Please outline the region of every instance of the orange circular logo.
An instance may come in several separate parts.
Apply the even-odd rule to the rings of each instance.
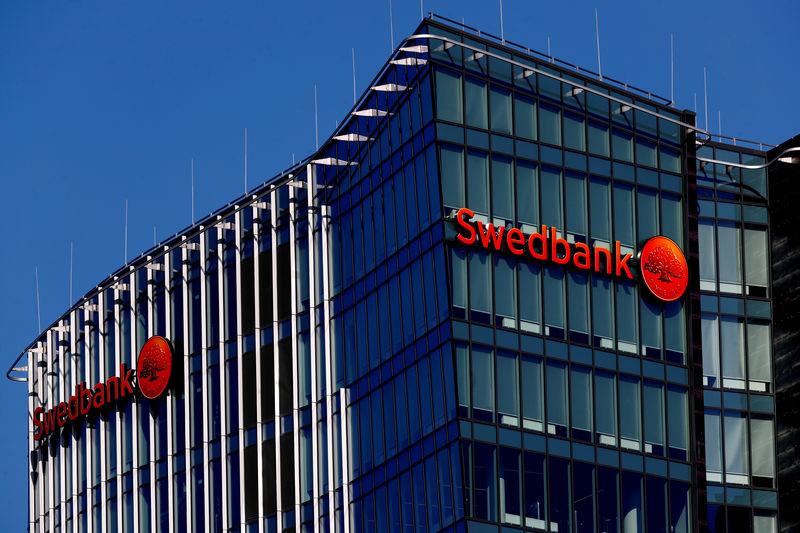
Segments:
[[[688,282],[688,268],[685,257],[679,247],[669,238],[662,236],[655,236],[647,241],[641,251],[640,260],[641,275],[645,283],[654,296],[663,301],[670,302],[679,299],[685,292]]]
[[[154,336],[146,341],[140,352],[137,363],[137,380],[140,391],[147,399],[156,399],[163,393],[169,382],[172,365],[172,351],[169,342],[161,336]]]

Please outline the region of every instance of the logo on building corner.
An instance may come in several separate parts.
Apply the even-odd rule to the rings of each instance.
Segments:
[[[137,362],[137,380],[139,389],[143,396],[152,400],[158,398],[168,386],[172,367],[172,352],[170,344],[166,339],[160,336],[154,336],[146,341],[140,352]]]
[[[680,298],[686,290],[688,282],[688,269],[686,260],[682,252],[675,242],[665,236],[656,236],[649,239],[642,248],[639,259],[641,274],[646,286],[655,297],[666,302],[674,301]]]

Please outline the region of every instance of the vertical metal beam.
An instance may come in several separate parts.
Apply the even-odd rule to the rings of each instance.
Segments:
[[[262,394],[267,393],[263,388],[271,385],[262,383],[262,364],[260,352],[261,342],[261,330],[271,326],[264,327],[261,322],[260,305],[260,252],[259,237],[261,233],[261,227],[259,209],[251,206],[253,219],[253,239],[254,255],[253,259],[254,323],[255,352],[256,410],[256,426],[258,434],[257,443],[257,465],[258,529],[258,533],[264,533],[265,508],[263,504],[265,491],[264,482],[263,446],[264,418],[267,414],[262,412]],[[240,407],[240,429],[239,434],[240,444],[240,483],[242,498],[240,498],[242,526],[244,532],[246,520],[244,502],[245,487],[244,479],[247,474],[244,468],[244,433],[243,408]],[[243,383],[240,382],[239,393],[240,405],[243,401]],[[241,354],[239,360],[239,374],[243,377]],[[241,299],[241,286],[239,285],[238,290]],[[237,275],[237,285],[241,278]],[[241,247],[237,246],[238,251]]]
[[[294,465],[295,520],[296,528],[300,527],[301,517],[300,484],[300,456],[299,452],[300,440],[299,384],[298,361],[298,332],[297,303],[298,294],[297,279],[298,273],[296,251],[296,244],[297,232],[296,228],[297,216],[295,200],[296,196],[294,187],[289,187],[289,245],[290,267],[289,271],[290,281],[290,300],[292,337],[291,341],[292,351],[292,385],[293,419]]]
[[[78,499],[77,466],[77,450],[79,443],[75,433],[78,429],[79,425],[73,425],[70,443],[70,452],[72,468],[71,484],[72,516],[73,520],[71,533],[78,533],[79,513]],[[86,381],[83,375],[78,375],[77,368],[77,341],[79,334],[78,326],[79,322],[78,317],[78,313],[83,312],[73,308],[70,314],[70,356],[71,374],[73,377],[73,383],[76,384]]]
[[[228,400],[225,393],[226,361],[226,337],[225,328],[224,303],[230,295],[225,292],[225,280],[224,249],[225,229],[217,225],[217,281],[218,287],[217,310],[218,326],[219,376],[220,442],[220,475],[221,501],[226,502],[227,488],[227,406]],[[229,527],[227,514],[227,505],[221,510],[222,520],[222,530],[226,531]]]
[[[235,296],[233,303],[236,307],[237,328],[236,333],[236,372],[237,394],[236,403],[238,427],[236,429],[238,435],[239,447],[238,459],[239,467],[239,486],[230,488],[239,492],[240,520],[240,528],[243,532],[246,528],[246,521],[244,509],[244,497],[245,493],[244,486],[244,431],[243,364],[244,344],[242,318],[242,293],[241,280],[242,258],[242,232],[241,211],[237,211],[234,217],[235,239]],[[261,484],[261,444],[262,438],[260,422],[260,417],[257,416],[258,469],[257,478],[260,487]],[[258,493],[259,503],[259,509],[258,516],[259,524],[263,523],[261,508],[261,494],[260,489]],[[257,394],[256,399],[260,401],[260,394]],[[253,250],[257,254],[257,247]],[[255,379],[260,380],[260,376]]]
[[[210,531],[210,471],[209,464],[210,460],[209,437],[208,373],[208,314],[207,309],[208,305],[207,284],[207,236],[205,228],[201,226],[200,239],[200,268],[201,332],[201,359],[202,393],[203,453],[203,468],[204,472],[203,485],[204,511],[204,525]]]
[[[155,433],[156,427],[152,409],[149,409],[149,435],[150,441],[148,446],[149,454],[150,500],[150,528],[147,530],[152,532],[157,530],[157,507],[156,484],[157,480],[156,467],[156,442]],[[153,269],[145,268],[147,280],[147,302],[148,318],[146,326],[148,339],[155,334],[156,312],[153,282]],[[133,354],[132,363],[133,368],[137,368],[138,358],[138,354]],[[151,407],[155,402],[150,402]],[[164,416],[160,412],[158,416]]]
[[[315,241],[314,237],[315,221],[314,194],[315,188],[315,167],[309,163],[306,168],[307,211],[308,229],[307,233],[308,245],[308,265],[309,315],[310,331],[309,335],[310,343],[311,404],[312,420],[312,480],[313,523],[314,531],[320,531],[320,523],[319,518],[320,504],[319,500],[321,492],[319,466],[320,452],[317,426],[319,418],[317,408],[319,401],[317,378],[316,304],[316,283],[314,263],[315,255]]]
[[[133,506],[133,525],[134,531],[141,531],[139,520],[139,495],[140,485],[139,466],[140,462],[138,440],[136,437],[140,415],[137,402],[133,401],[131,403],[132,410],[131,439],[133,450],[133,466],[132,470],[133,478],[133,492],[132,496]],[[129,272],[128,277],[128,285],[127,289],[130,293],[130,304],[131,308],[130,319],[130,345],[131,362],[133,362],[136,352],[137,344],[138,322],[137,318],[138,308],[136,300],[137,286],[135,273]]]
[[[328,470],[329,484],[328,488],[329,510],[329,531],[336,531],[335,506],[336,481],[335,476],[336,454],[336,446],[333,439],[333,405],[334,401],[333,360],[331,346],[331,330],[332,324],[331,320],[330,283],[330,259],[329,255],[330,223],[329,210],[327,205],[321,205],[321,231],[322,265],[323,317],[324,343],[326,379],[326,393],[327,397],[326,406],[327,414]]]
[[[342,484],[343,498],[344,532],[350,532],[350,511],[349,507],[350,501],[349,445],[349,425],[347,405],[349,398],[348,391],[345,387],[339,390],[340,399],[341,438],[342,472],[343,483]]]
[[[278,195],[277,190],[273,189],[270,194],[271,246],[271,255],[272,267],[271,274],[273,317],[272,325],[273,331],[273,382],[274,404],[275,447],[276,475],[277,530],[283,531],[283,497],[281,483],[283,473],[281,467],[281,436],[282,430],[280,416],[280,394],[279,379],[280,375],[279,336],[277,293],[277,249],[278,245],[277,228]]]
[[[182,273],[182,283],[183,331],[184,347],[182,357],[183,361],[184,391],[184,435],[185,439],[184,443],[185,483],[185,493],[184,497],[186,517],[186,530],[192,530],[192,471],[191,444],[191,397],[193,392],[191,386],[189,358],[190,360],[190,347],[189,324],[190,319],[188,294],[189,290],[188,274],[189,270],[189,250],[184,247],[181,251],[182,263],[181,267]]]
[[[166,400],[167,434],[167,489],[168,511],[169,516],[167,533],[175,533],[174,521],[172,517],[178,514],[173,512],[175,503],[174,479],[176,474],[175,469],[175,446],[173,428],[175,413],[176,399],[174,394],[171,390]],[[171,254],[168,250],[163,256],[164,288],[165,335],[167,339],[173,339],[175,334],[171,320],[173,303],[171,283],[172,271],[172,259]],[[176,362],[173,358],[173,374]]]

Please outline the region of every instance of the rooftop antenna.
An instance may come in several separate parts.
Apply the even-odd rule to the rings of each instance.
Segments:
[[[247,128],[245,128],[245,142],[244,165],[244,191],[246,195],[248,189],[247,186]]]
[[[671,32],[670,37],[670,45],[671,67],[671,103],[672,107],[675,107],[674,92],[674,36]]]
[[[295,154],[293,151],[292,156],[292,163],[294,166],[295,162]]]
[[[191,219],[192,225],[194,222],[194,157],[191,160]]]
[[[703,70],[704,76],[704,96],[705,108],[704,112],[705,116],[705,130],[708,131],[708,110],[707,87],[707,79],[706,66]]]
[[[73,300],[72,301],[73,296],[73,243],[71,240],[70,245],[70,271],[69,294],[69,304],[71,307]]]
[[[420,0],[420,11],[421,19],[424,19],[423,2],[423,0]]]
[[[37,317],[38,331],[41,335],[41,327],[40,308],[39,291],[38,268],[38,264],[35,267],[36,299]]]
[[[315,83],[314,88],[314,102],[315,124],[315,138],[316,150],[320,149],[319,148],[318,142],[317,109],[317,87]]]
[[[353,81],[353,98],[354,104],[355,106],[357,100],[356,97],[356,78],[355,67],[354,48],[351,49],[352,53],[352,59]]]
[[[697,96],[696,92],[693,93],[694,97],[694,109],[695,115],[697,112]]]
[[[124,259],[123,263],[127,263],[127,240],[128,218],[128,201],[126,198],[125,205],[125,215],[124,238]]]
[[[391,48],[390,52],[394,52],[393,35],[393,30],[392,9],[392,4],[391,0],[389,0],[389,4],[390,26],[390,30]]]
[[[547,39],[547,54],[551,61],[552,61],[552,59],[550,47],[550,37],[548,34]]]
[[[722,136],[721,117],[721,112],[722,111],[718,110],[718,125],[720,138]]]
[[[502,0],[499,0],[500,12],[501,32],[501,40],[503,44],[505,44],[504,35],[503,11],[503,9]]]
[[[600,79],[603,80],[602,73],[600,55],[599,25],[598,11],[595,7],[596,31],[597,52],[598,66],[598,74]]]
[[[154,224],[153,231],[153,235],[154,239],[153,242],[153,246],[155,247],[157,243],[156,236],[156,227]]]

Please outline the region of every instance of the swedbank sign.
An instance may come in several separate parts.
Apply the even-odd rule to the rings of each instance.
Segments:
[[[455,219],[457,234],[455,239],[466,245],[478,246],[489,251],[507,252],[513,255],[570,267],[628,280],[634,280],[629,263],[633,256],[629,253],[623,253],[620,241],[614,241],[614,250],[600,246],[591,247],[581,242],[570,243],[559,237],[557,228],[543,225],[541,231],[526,235],[518,228],[509,229],[489,223],[485,225],[479,220],[472,221],[475,213],[466,207],[457,211]],[[688,268],[682,251],[672,240],[663,236],[654,236],[646,242],[639,253],[638,260],[640,272],[639,277],[655,297],[666,302],[677,300],[684,294],[688,283]]]
[[[164,393],[169,383],[172,366],[172,349],[169,341],[158,335],[147,340],[139,354],[137,361],[137,369],[128,368],[126,364],[120,364],[119,376],[113,376],[91,388],[87,388],[83,381],[75,387],[73,395],[66,402],[62,402],[47,410],[41,407],[35,409],[33,414],[34,440],[39,441],[56,431],[80,419],[94,415],[107,406],[132,396],[137,392],[147,399],[157,399]]]

